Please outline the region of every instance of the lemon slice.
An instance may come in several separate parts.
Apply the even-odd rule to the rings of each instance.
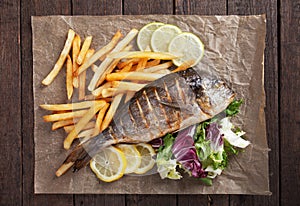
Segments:
[[[172,54],[180,57],[181,58],[173,59],[173,63],[177,66],[179,66],[184,63],[187,62],[193,62],[191,66],[191,67],[196,65],[202,58],[204,54],[204,45],[198,37],[191,33],[186,32],[179,34],[173,38],[168,47],[168,52]]]
[[[136,149],[135,145],[124,144],[120,144],[116,146],[124,153],[127,162],[127,166],[124,173],[126,174],[131,173],[138,169],[141,163],[141,156],[137,149]]]
[[[96,154],[90,162],[90,166],[92,170],[100,180],[107,182],[111,182],[117,180],[122,177],[125,171],[127,163],[126,160],[125,156],[122,151],[112,146],[111,146],[101,150],[98,154]]]
[[[154,31],[158,28],[164,25],[163,23],[157,22],[153,22],[144,26],[139,32],[137,38],[137,45],[140,50],[143,51],[147,50],[147,48],[151,48],[150,41],[151,43],[151,37]]]
[[[151,48],[156,52],[168,52],[168,48],[169,44],[173,38],[182,32],[177,26],[176,26],[168,24],[165,25],[160,27],[153,32],[151,39]]]
[[[141,156],[141,163],[139,167],[134,171],[137,174],[143,174],[152,169],[155,164],[155,160],[152,158],[155,154],[155,152],[154,150],[150,144],[141,143],[136,145],[136,149],[137,149]]]

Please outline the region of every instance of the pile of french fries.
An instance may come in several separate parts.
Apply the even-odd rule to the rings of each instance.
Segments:
[[[75,139],[80,138],[84,141],[95,136],[108,127],[119,105],[122,101],[126,102],[132,98],[134,94],[148,83],[172,72],[167,69],[173,65],[171,60],[177,57],[171,54],[147,51],[132,51],[132,47],[131,43],[138,33],[138,30],[132,29],[124,38],[120,31],[117,31],[109,43],[97,51],[91,48],[92,36],[86,37],[82,45],[80,36],[70,29],[63,49],[55,65],[51,71],[41,83],[47,86],[52,83],[66,62],[66,93],[69,100],[73,97],[73,102],[64,104],[44,104],[39,106],[46,110],[52,111],[52,114],[43,117],[45,122],[52,122],[52,130],[62,128],[66,131],[67,135],[64,141],[64,148],[69,149]],[[86,85],[87,77],[86,72],[90,67],[93,72],[93,76],[87,87]],[[188,68],[191,63],[187,63],[177,68],[173,72],[179,71]],[[74,100],[74,91],[78,90],[78,99]],[[97,62],[100,62],[99,66],[95,66]],[[89,94],[86,94],[88,90]]]

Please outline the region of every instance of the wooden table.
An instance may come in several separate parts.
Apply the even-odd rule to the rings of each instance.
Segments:
[[[289,205],[299,205],[300,171],[300,151],[299,147],[300,127],[300,97],[299,93],[300,85],[300,0],[294,0],[189,0],[71,0],[50,0],[46,1],[20,0],[0,0],[0,46],[1,50],[0,81],[1,100],[0,105],[0,138],[1,163],[0,168],[0,205],[113,205],[215,205],[219,206],[235,205],[239,206],[260,205]],[[33,187],[34,157],[33,126],[32,58],[31,16],[38,15],[105,15],[170,14],[227,15],[234,14],[241,15],[260,14],[265,12],[267,16],[267,31],[265,57],[265,86],[267,102],[266,112],[267,126],[267,133],[270,150],[270,188],[273,194],[272,196],[216,195],[34,195]]]

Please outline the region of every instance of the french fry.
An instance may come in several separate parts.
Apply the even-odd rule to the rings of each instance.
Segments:
[[[58,114],[47,115],[43,116],[44,121],[47,122],[53,122],[57,121],[70,119],[82,117],[88,110],[80,110],[78,111],[70,112]]]
[[[150,73],[154,73],[160,70],[167,69],[173,65],[174,64],[170,61],[168,62],[164,62],[166,63],[161,64],[151,67],[144,69],[143,72]]]
[[[131,45],[127,45],[123,50],[124,51],[130,51],[133,47],[133,45],[129,44]]]
[[[70,99],[71,99],[73,92],[73,70],[72,61],[69,55],[67,57],[67,64],[66,68],[67,66],[66,73],[66,82],[67,98]]]
[[[121,59],[117,59],[113,60],[111,64],[110,64],[106,70],[103,75],[102,74],[97,82],[96,87],[97,87],[103,83],[107,74],[111,73],[117,65],[120,60]]]
[[[104,55],[106,54],[113,49],[118,42],[122,36],[121,32],[119,31],[118,30],[112,39],[107,45],[103,47],[94,54],[89,60],[85,62],[79,67],[78,71],[75,76],[76,76],[83,72],[84,71],[98,60]]]
[[[52,111],[52,114],[59,114],[68,112],[70,111],[64,110],[60,110],[58,111]]]
[[[102,133],[101,126],[101,125],[103,121],[104,115],[105,117],[106,112],[110,105],[109,103],[106,103],[104,107],[99,111],[96,121],[93,135],[95,136],[98,135],[101,131]]]
[[[78,69],[77,59],[80,51],[81,43],[81,39],[79,35],[77,34],[76,34],[73,41],[72,52],[73,68],[73,74],[75,74]],[[78,78],[75,76],[73,76],[73,86],[76,88],[78,88]]]
[[[138,64],[137,63],[141,60],[138,58],[131,58],[133,59],[128,59],[125,61],[118,63],[117,67],[120,69],[124,68],[126,66],[131,63],[132,63],[132,65]]]
[[[101,61],[104,61],[107,56],[107,54],[111,53],[109,52],[111,51],[108,52],[98,59]],[[133,46],[131,45],[129,45],[123,50],[127,51],[131,50]]]
[[[133,91],[138,91],[143,88],[147,84],[143,84],[131,82],[117,81],[113,81],[112,83],[112,87],[115,88],[124,90]]]
[[[158,65],[159,65],[160,61],[160,59],[155,59],[151,61],[148,61],[145,67],[146,68],[152,67]]]
[[[161,74],[168,74],[172,73],[170,70],[166,69],[162,69],[157,71],[154,73]]]
[[[110,52],[106,53],[102,56],[98,59],[102,62],[103,61],[104,61],[107,56],[107,54]]]
[[[131,69],[133,65],[132,61],[131,63],[130,63],[124,67],[122,69],[120,72],[129,72]]]
[[[106,88],[108,89],[104,89],[102,92],[102,96],[105,98],[116,96],[118,94],[122,93],[126,93],[127,90],[114,88]]]
[[[135,92],[131,91],[128,91],[126,94],[125,103],[126,103],[134,96]]]
[[[92,94],[96,97],[101,95],[103,90],[103,89],[110,88],[112,84],[110,83],[112,82],[106,82],[106,83],[99,87],[93,91],[92,90]]]
[[[142,71],[146,66],[148,59],[146,58],[142,58],[137,65],[136,70],[137,71]]]
[[[174,59],[179,58],[179,57],[169,53],[164,52],[160,52],[142,51],[124,51],[120,52],[112,51],[108,56],[108,58],[118,59],[129,58],[142,58],[155,59],[166,60],[170,60]]]
[[[115,81],[112,83],[113,88],[109,88],[103,89],[102,94],[103,97],[109,97],[114,96],[120,93],[126,93],[128,91],[134,91],[134,92],[138,91],[143,88],[146,84],[135,83],[131,82]]]
[[[56,130],[57,129],[65,126],[72,125],[78,121],[80,120],[77,119],[70,119],[66,120],[63,120],[55,122],[52,124],[52,130]]]
[[[87,101],[74,103],[66,104],[46,104],[40,105],[40,107],[46,110],[54,111],[71,110],[76,110],[88,108],[95,104],[105,104],[105,101],[101,100],[97,100],[93,101]]]
[[[80,74],[78,80],[79,80],[78,95],[78,100],[83,100],[85,97],[85,93],[86,77],[86,71],[84,71],[84,72]]]
[[[105,104],[105,103],[103,104],[96,104],[91,107],[84,115],[75,126],[74,128],[68,135],[64,141],[64,147],[65,149],[69,149],[73,141],[79,133],[93,117]]]
[[[73,166],[74,162],[68,162],[70,163],[65,163],[61,165],[61,167],[55,172],[57,173],[55,173],[57,177],[59,177],[65,173],[67,171]]]
[[[92,64],[91,67],[92,71],[95,72],[96,72],[97,66],[94,64]]]
[[[112,61],[112,62],[106,70],[104,75],[101,76],[98,81],[96,85],[96,87],[97,87],[102,84],[105,79],[105,76],[110,73],[114,70],[121,59],[116,59]],[[130,45],[126,46],[123,50],[123,51],[127,51],[131,49],[132,47],[132,45]]]
[[[178,67],[174,70],[171,72],[174,73],[180,71],[186,70],[187,69],[193,65],[194,64],[194,60],[191,60],[183,63]]]
[[[62,67],[71,49],[73,40],[75,36],[75,32],[71,29],[69,29],[68,36],[63,49],[58,60],[57,61],[54,67],[44,80],[43,79],[42,84],[47,85],[51,84],[52,82],[58,74]]]
[[[94,130],[95,130],[94,128],[90,128],[90,129],[85,130],[79,133],[77,137],[78,138],[84,138],[83,142],[84,141],[85,141],[90,138],[94,136],[97,136],[95,135],[94,134]]]
[[[130,80],[147,81],[153,81],[160,78],[164,76],[164,74],[149,73],[141,72],[121,72],[117,73],[112,73],[107,75],[106,78],[107,81],[113,81]]]
[[[109,109],[107,112],[107,113],[102,123],[101,127],[101,131],[102,131],[107,128],[110,123],[111,122],[116,111],[120,103],[123,96],[123,94],[118,94],[113,100]]]
[[[86,71],[85,71],[81,73],[78,78],[79,80],[78,98],[79,100],[83,100],[85,96],[85,91],[86,87],[85,89],[86,81]],[[84,62],[89,60],[88,59],[94,54],[94,49],[89,49],[86,54]]]
[[[101,95],[99,96],[95,96],[91,94],[87,95],[84,97],[84,100],[88,101],[93,100],[102,100],[106,101],[106,99],[104,99]]]
[[[99,86],[105,79],[105,75],[107,74],[107,68],[111,63],[114,59],[110,58],[107,57],[100,65],[92,78],[88,87],[89,92],[90,91],[92,91],[96,88],[97,82]],[[121,51],[134,39],[138,32],[138,30],[134,29],[132,29],[124,38],[124,39],[120,41],[112,51],[113,52],[119,52]],[[101,82],[99,82],[100,79],[104,80]],[[116,59],[120,59],[121,58],[116,58]],[[127,52],[129,51],[124,51]]]
[[[83,129],[84,130],[90,129],[95,127],[95,121],[89,121],[91,122],[87,123]],[[66,133],[68,133],[72,131],[75,127],[75,125],[67,125],[69,126],[65,126],[64,129]]]
[[[88,38],[87,36],[83,44],[79,54],[77,58],[77,62],[80,66],[82,64],[85,58],[86,54],[90,47],[92,40],[92,36],[88,36]]]

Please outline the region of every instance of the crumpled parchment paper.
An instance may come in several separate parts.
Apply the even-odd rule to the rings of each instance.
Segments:
[[[35,153],[35,172],[34,177],[35,193],[78,193],[145,194],[253,194],[269,195],[268,152],[264,111],[265,103],[265,97],[263,79],[263,71],[266,25],[265,15],[249,16],[184,16],[148,15],[146,16],[58,16],[32,17],[33,41],[33,79],[35,124],[34,131]],[[62,130],[51,131],[51,124],[43,121],[42,116],[50,113],[39,108],[39,104],[67,103],[65,87],[65,69],[63,69],[51,85],[46,87],[40,83],[53,67],[64,45],[68,29],[71,28],[83,38],[89,35],[93,36],[92,48],[98,49],[107,44],[119,28],[124,35],[132,28],[140,29],[143,25],[154,21],[175,24],[184,31],[190,31],[200,37],[205,46],[205,55],[201,62],[197,65],[197,69],[211,72],[230,82],[232,87],[237,93],[239,98],[243,98],[245,102],[238,117],[234,121],[247,132],[246,136],[253,143],[237,156],[231,158],[227,169],[213,181],[213,186],[204,186],[198,179],[186,177],[180,180],[162,180],[158,174],[143,176],[125,176],[119,180],[111,183],[100,182],[93,173],[88,166],[76,173],[69,172],[59,178],[55,177],[55,172],[64,160],[69,152],[63,149],[63,141],[67,134]]]

